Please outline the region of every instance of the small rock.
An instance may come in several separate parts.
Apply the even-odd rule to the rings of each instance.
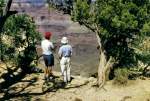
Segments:
[[[73,81],[72,79],[71,85],[83,85],[88,83],[89,81],[86,79],[74,79]]]
[[[93,77],[91,77],[87,80],[90,82],[95,82],[97,79]]]
[[[83,100],[79,98],[75,98],[75,100],[73,101],[81,101]]]
[[[4,97],[4,93],[1,93],[0,96],[0,98],[3,98]]]
[[[67,90],[71,93],[77,94],[76,93],[76,91],[78,90],[74,89],[69,89],[71,90]]]
[[[150,66],[148,66],[147,70],[150,70]]]
[[[97,79],[93,77],[91,77],[87,80],[89,80],[90,85],[92,85],[92,86],[97,84]]]

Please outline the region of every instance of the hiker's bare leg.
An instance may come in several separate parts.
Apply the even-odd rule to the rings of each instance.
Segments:
[[[52,66],[49,66],[48,69],[48,76],[51,76],[52,74]]]
[[[53,66],[51,66],[49,72],[50,70],[50,75],[54,75],[53,74],[52,70]]]
[[[44,71],[45,80],[48,76],[48,67],[46,67]]]

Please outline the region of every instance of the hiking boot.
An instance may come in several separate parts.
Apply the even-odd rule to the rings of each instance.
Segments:
[[[49,76],[53,76],[53,73],[50,73]]]
[[[45,76],[43,80],[46,82],[49,82],[49,77]]]
[[[67,82],[62,82],[62,87],[65,87],[67,84]]]
[[[51,76],[48,78],[51,80],[53,80],[53,77]]]
[[[48,77],[44,76],[43,80],[46,80],[47,78]]]

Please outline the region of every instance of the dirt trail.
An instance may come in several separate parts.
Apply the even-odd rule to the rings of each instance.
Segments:
[[[50,89],[49,90],[43,91],[42,90],[44,80],[43,79],[43,73],[39,73],[27,75],[24,79],[8,88],[4,93],[0,93],[0,100],[15,101],[150,101],[150,79],[148,78],[145,80],[138,79],[136,80],[129,81],[129,82],[128,86],[125,86],[119,87],[112,84],[113,81],[108,81],[104,87],[105,88],[100,89],[91,86],[94,82],[95,84],[96,79],[91,77],[92,78],[85,78],[78,76],[74,76],[70,84],[71,85],[64,86],[58,84],[62,84],[61,83],[60,73],[55,72],[54,74],[58,76],[54,79],[58,82],[48,88]]]

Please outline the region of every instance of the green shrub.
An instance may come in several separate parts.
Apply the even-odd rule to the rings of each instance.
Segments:
[[[41,40],[41,36],[39,32],[36,31],[36,26],[34,22],[31,17],[25,14],[17,14],[19,15],[14,15],[9,17],[5,23],[4,27],[3,28],[3,32],[1,33],[4,38],[3,39],[1,43],[3,47],[1,49],[2,52],[0,54],[5,62],[13,62],[14,65],[16,65],[16,67],[20,67],[21,68],[23,72],[28,73],[31,71],[30,64],[31,66],[32,61],[36,60],[37,56],[36,47],[36,43],[40,41]]]
[[[117,68],[114,72],[115,77],[114,82],[114,84],[122,85],[126,85],[128,82],[128,80],[129,72],[127,68]]]

